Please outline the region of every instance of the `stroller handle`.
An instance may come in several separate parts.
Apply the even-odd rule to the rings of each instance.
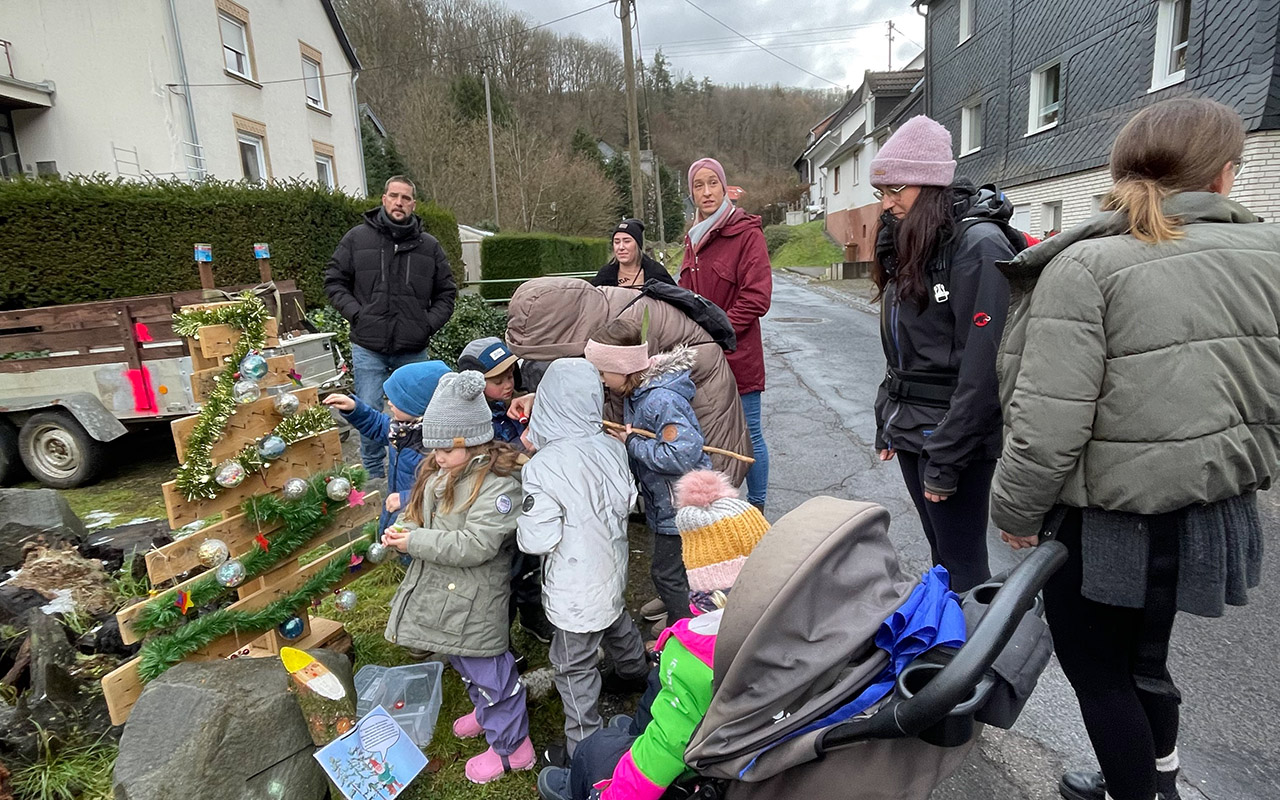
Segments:
[[[916,736],[937,723],[970,695],[1011,639],[1025,613],[1033,607],[1037,596],[1054,572],[1058,570],[1067,558],[1067,548],[1058,541],[1048,541],[1041,544],[1020,564],[1014,569],[996,594],[972,635],[949,662],[932,679],[909,698],[888,705],[872,716],[853,720],[833,728],[823,737],[819,747],[826,749],[843,743],[872,738],[896,738]]]

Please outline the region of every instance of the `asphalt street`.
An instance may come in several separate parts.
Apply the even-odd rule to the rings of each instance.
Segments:
[[[908,571],[921,572],[930,566],[928,548],[896,462],[880,463],[873,452],[873,399],[884,370],[876,317],[843,296],[781,271],[775,273],[773,305],[763,324],[767,374],[763,408],[771,461],[768,514],[773,521],[811,496],[822,494],[881,503],[892,515],[891,536]],[[1179,750],[1183,767],[1182,798],[1221,800],[1273,800],[1280,797],[1280,628],[1277,623],[1280,594],[1280,568],[1273,548],[1265,554],[1262,585],[1251,593],[1248,607],[1230,609],[1223,619],[1178,616],[1169,666],[1184,696]],[[1073,695],[1055,660],[1042,678],[1034,695],[1012,731],[988,730],[961,770],[934,792],[934,800],[1054,800],[1059,775],[1066,769],[1097,769]],[[993,572],[1012,567],[1020,558],[988,530]],[[1265,530],[1270,534],[1280,523],[1280,499],[1264,493],[1261,508]]]

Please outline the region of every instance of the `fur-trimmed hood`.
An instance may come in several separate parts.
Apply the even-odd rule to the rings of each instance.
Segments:
[[[637,391],[656,385],[664,385],[668,381],[661,381],[662,378],[690,372],[695,364],[697,356],[693,349],[685,345],[679,345],[673,349],[652,357],[650,366],[644,371],[641,384]],[[692,399],[692,393],[687,396]]]

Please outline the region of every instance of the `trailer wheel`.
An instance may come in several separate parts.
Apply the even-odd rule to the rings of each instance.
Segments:
[[[0,418],[0,485],[8,485],[17,481],[22,472],[22,463],[19,456],[18,443],[18,432],[7,419]]]
[[[31,475],[45,486],[61,489],[72,488],[93,481],[105,466],[106,450],[104,444],[93,439],[73,416],[66,412],[54,410],[36,413],[26,421],[19,433],[18,449],[22,461]]]

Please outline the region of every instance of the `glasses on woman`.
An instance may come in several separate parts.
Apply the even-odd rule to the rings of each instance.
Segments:
[[[876,189],[872,192],[876,200],[883,200],[885,196],[895,197],[901,194],[907,187],[905,184],[897,187],[886,187],[883,189]]]
[[[1233,171],[1234,177],[1238,178],[1244,170],[1246,162],[1243,157],[1240,157],[1235,160],[1233,167]]]

